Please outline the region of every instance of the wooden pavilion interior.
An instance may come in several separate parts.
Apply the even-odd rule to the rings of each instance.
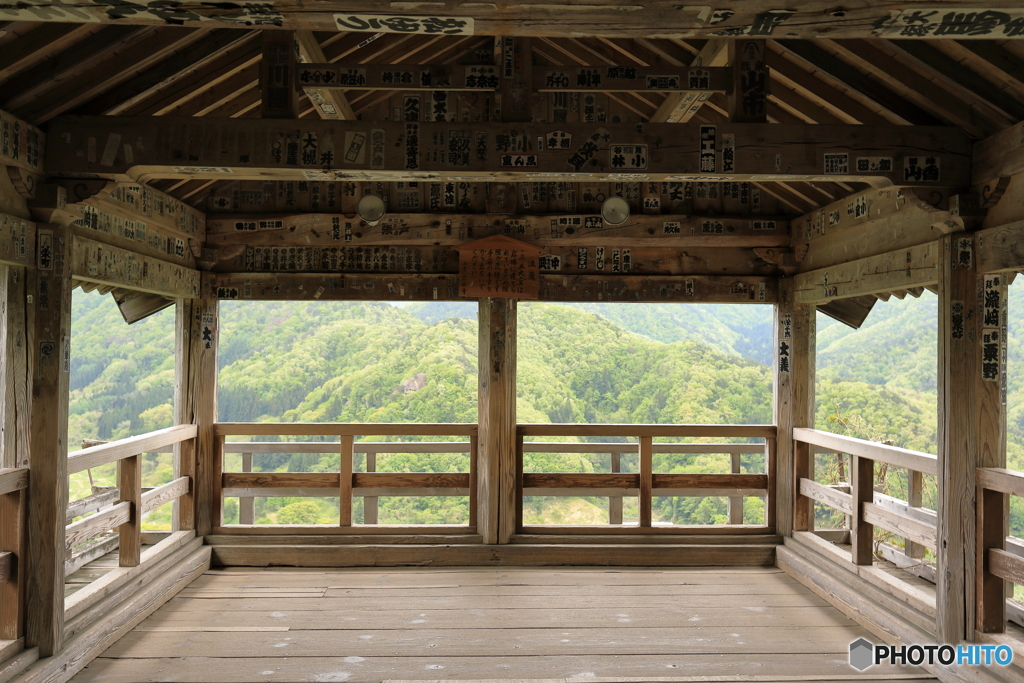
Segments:
[[[540,4],[449,2],[24,0],[0,6],[0,463],[0,683],[75,681],[635,680],[1024,681],[1024,608],[1009,597],[1024,580],[1024,541],[1008,535],[1008,499],[1024,495],[1024,473],[1006,469],[1007,285],[1024,267],[1024,13],[1015,0],[773,4],[749,0],[724,7],[602,0]],[[477,301],[479,305],[479,413],[475,424],[218,423],[216,410],[218,315],[221,300]],[[775,308],[774,424],[700,425],[517,424],[516,415],[517,304],[526,300],[767,304]],[[814,429],[816,311],[858,327],[876,301],[927,291],[938,294],[938,453],[923,453]],[[129,323],[175,306],[175,426],[83,449],[67,442],[72,291],[111,293]],[[999,646],[1016,656],[1010,665],[905,661],[855,669],[847,645],[861,637],[873,643]],[[376,500],[395,495],[469,495],[468,525],[400,526],[376,523]],[[609,496],[609,524],[583,527],[523,524],[523,495]],[[252,500],[271,495],[337,497],[339,525],[255,525]],[[470,470],[443,474],[374,472],[370,457],[414,436],[421,450],[461,448]],[[581,452],[610,454],[613,469],[601,474],[523,472],[523,453],[567,436]],[[653,496],[729,496],[729,525],[671,526],[651,521]],[[760,471],[685,475],[652,471],[657,452],[761,454]],[[254,473],[251,454],[298,447],[341,454],[338,473]],[[117,461],[118,488],[69,502],[68,475]],[[141,454],[174,451],[174,481],[143,490]],[[815,478],[815,453],[846,454],[848,480],[830,486]],[[875,490],[877,469],[904,471],[909,493],[903,501]],[[174,500],[174,530],[144,533],[142,515]],[[814,529],[815,505],[846,515],[845,529]],[[764,519],[744,519],[742,497],[764,498]],[[637,498],[639,521],[623,524],[622,497]],[[223,521],[224,499],[240,500],[238,524]],[[936,482],[936,508],[923,507],[925,479]],[[638,456],[638,472],[614,467],[627,452]],[[239,472],[225,466],[226,454],[244,454]]]

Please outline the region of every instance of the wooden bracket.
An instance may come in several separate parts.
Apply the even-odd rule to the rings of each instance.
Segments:
[[[754,248],[753,251],[757,257],[766,263],[777,266],[785,275],[791,275],[797,272],[800,263],[807,252],[808,247],[805,243],[796,251],[788,249],[772,248]]]

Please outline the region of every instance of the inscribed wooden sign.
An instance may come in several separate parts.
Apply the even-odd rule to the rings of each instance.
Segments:
[[[543,251],[534,246],[506,236],[500,235],[476,240],[454,248],[459,252],[459,296],[472,298],[479,297],[529,299],[537,299],[539,295],[539,254]]]

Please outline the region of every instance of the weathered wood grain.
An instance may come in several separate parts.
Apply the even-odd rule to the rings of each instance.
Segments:
[[[173,426],[145,434],[79,450],[70,454],[68,458],[68,473],[74,473],[139,454],[153,451],[175,443],[194,438],[197,432],[196,425],[187,424]]]
[[[811,271],[795,275],[794,295],[797,302],[805,304],[819,304],[833,300],[934,285],[938,282],[941,242],[932,242]]]
[[[356,215],[339,213],[238,213],[225,215],[214,214],[206,220],[210,245],[293,246],[347,247],[367,245],[410,246],[457,246],[469,240],[496,235],[509,235],[536,246],[597,247],[781,247],[789,245],[789,221],[782,216],[753,214],[746,216],[711,215],[633,214],[620,226],[606,225],[599,215],[586,213],[563,215],[389,213],[375,226],[363,225]]]
[[[963,187],[969,185],[971,141],[957,128],[772,124],[644,125],[641,132],[630,124],[560,124],[575,142],[569,150],[537,150],[534,141],[545,136],[552,124],[516,123],[477,123],[470,126],[474,139],[482,133],[487,152],[452,162],[446,149],[432,147],[433,135],[447,135],[465,124],[303,120],[296,131],[294,123],[269,119],[158,118],[124,117],[65,117],[51,120],[47,148],[51,175],[67,178],[84,176],[143,183],[148,178],[324,180],[354,179],[387,181],[456,178],[527,180],[542,172],[547,180],[579,181],[581,172],[590,180],[672,180],[873,182],[884,186]],[[702,131],[723,145],[724,136],[731,135],[737,153],[731,172],[700,158]],[[91,139],[101,148],[121,138],[129,140],[130,160],[116,147],[97,162],[87,154]],[[282,141],[298,150],[299,139],[310,140],[317,139],[316,153],[290,160],[280,153]],[[890,170],[858,170],[858,158],[892,158]],[[383,155],[368,154],[364,148],[376,130],[384,133]],[[515,128],[527,145],[517,150],[497,140]],[[639,145],[643,153],[627,158],[615,147]],[[925,158],[937,160],[939,172],[921,172]],[[323,164],[322,154],[331,154],[331,163]],[[407,144],[394,146],[400,136]]]
[[[466,300],[458,295],[457,276],[454,270],[451,274],[429,275],[395,273],[323,274],[299,273],[276,274],[262,273],[203,274],[203,294],[219,300],[444,300]],[[661,276],[566,274],[542,274],[539,300],[548,301],[580,301],[694,303],[775,303],[777,296],[777,279],[771,276],[719,276],[697,275]]]
[[[200,272],[185,267],[98,242],[79,236],[75,236],[71,257],[73,274],[76,279],[103,285],[110,285],[177,298],[195,299],[199,297]]]
[[[978,385],[982,384],[979,347],[982,317],[978,293],[977,259],[973,258],[975,239],[948,236],[942,240],[940,267],[938,314],[938,393],[939,415],[937,474],[938,504],[938,532],[936,601],[939,614],[937,633],[940,642],[957,643],[972,639],[975,629],[975,477],[978,433],[975,418]]]
[[[39,647],[40,656],[49,656],[60,650],[62,644],[65,534],[65,517],[68,499],[67,430],[70,363],[72,282],[70,268],[72,243],[69,229],[58,226],[48,226],[46,231],[37,232],[37,267],[30,269],[26,291],[33,295],[34,326],[29,330],[27,350],[32,369],[30,460],[31,464],[28,493],[31,503],[28,507],[26,565],[33,567],[26,575],[26,644]]]
[[[838,435],[823,431],[805,428],[794,429],[794,438],[829,451],[852,454],[876,461],[933,475],[937,472],[937,456],[860,439]]]
[[[836,489],[816,482],[803,477],[799,481],[799,494],[818,501],[848,515],[853,515],[852,496]]]

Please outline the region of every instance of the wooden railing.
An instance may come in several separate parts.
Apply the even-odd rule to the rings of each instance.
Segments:
[[[24,550],[24,536],[26,493],[29,477],[29,470],[25,468],[0,468],[0,642],[18,639],[23,635],[20,631],[22,602],[24,583],[21,566]]]
[[[984,633],[1001,633],[1005,631],[1007,615],[1007,604],[1005,594],[1005,581],[1024,586],[1024,554],[1019,539],[1007,539],[1008,531],[1005,513],[1008,494],[1024,498],[1024,473],[1000,468],[977,468],[976,473],[977,499],[976,503],[977,517],[976,542],[978,585],[976,605],[976,629]]]
[[[761,533],[774,527],[775,467],[775,427],[767,425],[638,425],[539,424],[522,424],[517,429],[519,464],[517,519],[522,520],[522,496],[609,496],[609,525],[622,525],[621,501],[623,496],[639,497],[639,522],[635,529],[652,528],[653,498],[660,496],[721,496],[729,498],[729,523],[742,526],[742,497],[765,497],[765,525],[749,527],[753,533]],[[523,452],[570,453],[608,453],[611,458],[611,473],[545,473],[523,472],[522,457]],[[652,470],[654,453],[727,453],[731,456],[730,472],[719,474],[678,474],[656,473]],[[653,440],[660,437],[681,438],[759,438],[765,440],[759,444],[655,444]],[[542,443],[525,441],[526,437],[560,437],[633,438],[639,443]],[[763,454],[765,458],[765,474],[740,474],[740,455],[748,453]],[[623,473],[618,471],[622,453],[639,453],[638,473]],[[578,530],[578,527],[521,526],[525,531],[553,531]],[[678,529],[693,531],[695,527],[686,526]]]
[[[937,541],[937,520],[935,512],[921,507],[921,474],[935,475],[937,471],[937,457],[929,454],[811,429],[794,428],[794,532],[808,532],[814,529],[814,501],[819,502],[846,515],[849,520],[851,562],[860,565],[871,565],[874,557],[874,526],[881,527],[907,540],[907,553],[916,557],[924,556],[921,548],[935,549]],[[813,478],[813,454],[815,450],[850,455],[850,479],[847,492],[838,487],[817,483]],[[875,491],[874,466],[876,462],[909,470],[909,501],[904,501]]]
[[[65,543],[68,559],[76,565],[84,556],[91,556],[113,546],[113,542],[101,537],[108,532],[116,530],[120,567],[134,567],[139,565],[142,545],[142,516],[170,501],[182,498],[182,507],[191,506],[192,488],[189,474],[178,477],[168,483],[144,492],[142,485],[142,454],[161,450],[169,446],[195,439],[197,432],[196,425],[178,425],[146,434],[83,449],[68,455],[68,475],[114,462],[118,463],[118,482],[115,493],[103,491],[68,505],[68,520],[95,510],[95,514],[66,525]]]
[[[364,525],[377,525],[377,498],[385,496],[469,496],[469,521],[463,529],[471,530],[476,524],[476,490],[475,475],[477,426],[472,424],[361,424],[319,423],[217,423],[214,435],[220,452],[218,458],[220,490],[215,497],[218,507],[213,517],[222,526],[222,504],[225,497],[239,497],[239,524],[250,525],[254,522],[254,498],[259,497],[339,497],[339,528],[353,528],[353,497],[364,497]],[[376,472],[376,456],[385,453],[469,453],[470,472],[420,473]],[[252,456],[257,453],[340,453],[339,472],[321,473],[300,472],[278,473],[252,472]],[[251,436],[337,436],[340,440],[327,442],[226,442],[225,437],[234,435]],[[356,442],[355,438],[362,435],[411,437],[416,436],[469,436],[469,442]],[[224,453],[242,453],[242,472],[223,472]],[[366,454],[366,472],[355,472],[353,467],[356,453]]]

